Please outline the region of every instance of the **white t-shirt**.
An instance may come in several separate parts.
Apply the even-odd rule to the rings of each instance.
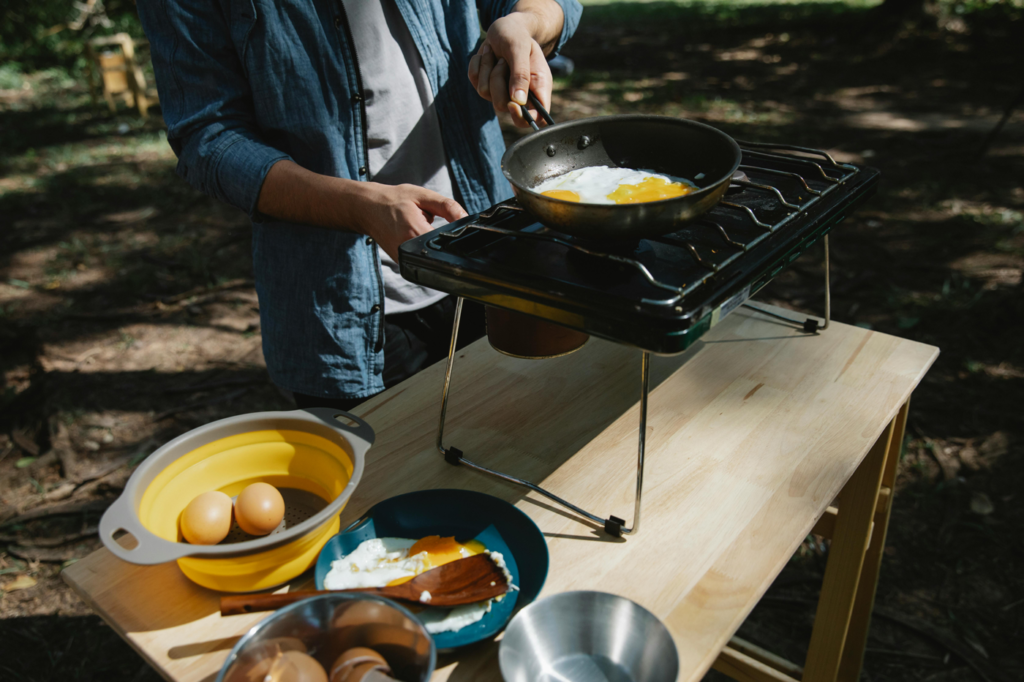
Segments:
[[[408,183],[424,187],[450,198],[454,195],[431,87],[414,41],[394,0],[343,0],[361,76],[366,117],[370,180],[389,185]],[[413,311],[437,302],[447,294],[406,281],[399,273],[399,265],[380,249],[385,299],[385,315]],[[447,221],[437,216],[432,226],[438,227]]]

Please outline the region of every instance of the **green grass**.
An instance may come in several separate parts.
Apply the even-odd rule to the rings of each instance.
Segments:
[[[17,90],[22,89],[25,83],[24,75],[21,70],[21,65],[15,62],[11,62],[0,65],[0,90]]]
[[[697,33],[717,29],[754,26],[776,26],[782,29],[792,28],[795,23],[818,22],[832,20],[877,6],[882,0],[622,0],[583,0],[584,8],[583,22],[587,25],[621,25],[658,23],[674,25],[687,33]]]
[[[705,35],[715,31],[758,27],[779,32],[806,26],[824,27],[844,22],[882,4],[883,0],[581,0],[584,8],[583,26],[619,27],[658,24],[670,24],[678,35]],[[945,17],[956,16],[997,24],[1024,18],[1024,0],[937,0],[937,13]]]

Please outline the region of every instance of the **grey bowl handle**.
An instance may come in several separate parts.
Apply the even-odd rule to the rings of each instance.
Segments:
[[[187,555],[193,547],[174,542],[170,542],[154,534],[144,527],[138,518],[127,495],[123,494],[110,505],[102,517],[99,526],[99,536],[106,548],[119,558],[130,563],[145,565],[153,565],[175,560]],[[120,545],[113,536],[119,531],[125,531],[133,536],[138,544],[131,550]]]
[[[375,439],[375,433],[371,426],[360,418],[348,412],[338,409],[323,407],[309,407],[301,410],[318,418],[333,428],[346,432],[363,441],[363,454],[373,443]],[[355,423],[354,427],[336,419],[337,416],[341,416]]]

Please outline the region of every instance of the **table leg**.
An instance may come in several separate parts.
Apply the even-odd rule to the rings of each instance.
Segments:
[[[866,554],[841,661],[837,679],[841,681],[856,682],[860,677],[881,564],[892,506],[894,486],[905,432],[909,403],[909,399],[902,407],[896,418],[891,441],[882,476],[880,493],[874,519],[874,531]]]
[[[121,44],[126,64],[126,76],[130,90],[133,95],[134,103],[143,119],[148,118],[148,102],[144,75],[136,60],[133,40],[126,33]]]
[[[885,429],[841,492],[839,509],[830,506],[812,532],[831,538],[832,542],[806,663],[803,669],[734,636],[712,667],[742,682],[855,682],[859,679],[885,542],[897,469],[909,407],[909,400]]]
[[[713,666],[716,670],[725,674],[740,682],[798,682],[802,675],[802,670],[799,666],[734,635],[728,644],[722,651]]]
[[[889,424],[841,492],[839,497],[840,503],[810,644],[802,678],[804,682],[833,682],[841,673],[859,675],[884,539],[889,503],[879,512],[880,490],[887,472],[894,478],[899,455],[908,404],[905,404],[895,419]]]

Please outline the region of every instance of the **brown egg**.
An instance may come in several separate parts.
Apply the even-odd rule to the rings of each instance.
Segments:
[[[285,652],[293,650],[305,653],[309,650],[301,640],[291,637],[270,638],[255,647],[250,648],[238,658],[225,678],[225,682],[264,682],[276,659]]]
[[[368,662],[346,669],[342,674],[331,678],[330,682],[368,682],[368,679],[378,682],[383,679],[388,680],[394,679],[389,676],[390,669],[373,662]],[[372,676],[371,673],[378,673]]]
[[[257,482],[246,487],[237,497],[235,503],[235,519],[241,529],[245,532],[252,535],[266,535],[278,527],[284,516],[285,508],[284,501],[280,493],[275,487],[263,482]]]
[[[317,660],[307,654],[297,651],[287,651],[275,659],[269,671],[264,679],[264,682],[329,682],[326,672]]]
[[[225,493],[218,491],[210,491],[201,494],[194,498],[183,511],[180,518],[181,531],[186,541],[192,544],[203,545],[211,545],[219,543],[227,536],[231,528],[232,510],[231,499]]]
[[[390,674],[391,670],[383,656],[372,649],[364,647],[355,647],[346,651],[339,656],[331,667],[330,674],[330,682],[356,682],[364,677],[369,670],[376,670],[384,674]]]

